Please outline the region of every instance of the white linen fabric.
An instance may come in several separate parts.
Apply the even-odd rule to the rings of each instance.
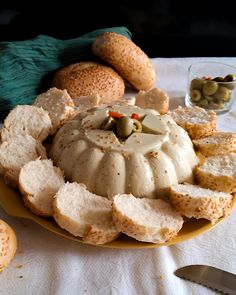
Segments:
[[[0,207],[0,218],[6,221],[15,229],[18,240],[18,249],[15,257],[10,264],[0,275],[0,295],[55,295],[88,295],[92,294],[105,295],[115,294],[130,295],[136,294],[145,295],[155,294],[166,295],[187,295],[191,294],[202,295],[219,294],[214,291],[194,283],[177,278],[173,273],[177,268],[191,264],[206,264],[218,267],[228,271],[236,273],[235,253],[236,249],[236,208],[229,217],[207,232],[190,240],[172,246],[149,249],[109,249],[81,244],[58,236],[50,232],[31,221],[8,216]],[[156,86],[167,90],[171,98],[171,109],[179,104],[184,106],[184,97],[187,86],[187,69],[191,63],[202,60],[219,61],[236,66],[236,58],[157,58],[153,60],[157,74],[157,81]],[[236,131],[236,104],[229,113],[218,117],[218,129]]]

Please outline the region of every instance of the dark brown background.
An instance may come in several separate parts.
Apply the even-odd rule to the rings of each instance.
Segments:
[[[125,26],[133,33],[133,41],[138,45],[151,57],[218,56],[236,56],[236,10],[234,1],[198,1],[190,1],[158,0],[154,1],[146,0],[142,2],[119,0],[121,1],[85,1],[69,1],[59,2],[55,4],[49,1],[45,3],[41,1],[34,1],[26,3],[23,1],[1,1],[0,8],[0,40],[21,40],[33,37],[39,34],[44,34],[59,38],[66,39],[75,37],[92,30],[114,26]]]

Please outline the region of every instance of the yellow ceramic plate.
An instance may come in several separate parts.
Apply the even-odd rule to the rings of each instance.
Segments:
[[[29,211],[25,206],[22,200],[21,194],[7,186],[3,181],[2,177],[0,177],[0,204],[5,211],[10,215],[30,219],[37,223],[43,227],[56,234],[64,237],[78,242],[83,243],[81,239],[73,236],[66,231],[60,228],[55,222],[52,218],[44,218],[37,216]],[[125,235],[110,243],[101,246],[101,247],[126,249],[127,248],[155,248],[155,247],[172,245],[192,238],[209,230],[215,226],[208,221],[201,219],[197,220],[191,219],[184,223],[183,227],[177,236],[169,242],[161,244],[156,244],[140,242],[126,236]],[[232,206],[234,206],[236,202],[236,197],[234,197]],[[225,218],[221,218],[218,223],[224,219]]]

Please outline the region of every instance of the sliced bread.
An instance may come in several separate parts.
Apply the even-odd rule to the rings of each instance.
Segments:
[[[179,106],[179,107],[172,111],[170,114],[177,124],[179,125],[187,131],[191,139],[196,139],[208,136],[212,134],[216,131],[216,113],[213,111],[207,111],[202,108],[195,106],[197,107],[183,107]]]
[[[74,116],[75,112],[74,106],[74,102],[68,93],[66,89],[62,90],[55,88],[57,87],[52,87],[54,88],[51,88],[47,91],[37,96],[34,105],[42,108],[48,112],[52,122],[52,129],[50,133],[53,134],[68,120]]]
[[[52,197],[56,194],[60,187],[64,185],[64,179],[63,174],[60,168],[54,166],[51,160],[47,159],[43,160],[37,159],[38,160],[31,161],[26,164],[21,168],[19,176],[19,188],[23,195],[24,202],[35,214],[43,216],[53,216],[52,203]]]
[[[85,186],[74,182],[75,183],[67,183],[59,189],[53,200],[54,217],[59,226],[71,233],[72,235],[82,237],[85,242],[96,244],[102,244],[107,243],[117,238],[119,234],[112,221],[112,202],[106,198],[90,193]]]
[[[52,125],[48,112],[41,108],[35,106],[27,105],[19,105],[12,110],[8,115],[4,121],[3,129],[1,131],[1,141],[8,141],[15,138],[17,136],[21,135],[23,136],[27,134],[30,135],[37,140],[42,141],[48,136],[50,131],[51,131]]]
[[[228,132],[215,132],[215,133],[207,137],[199,139],[193,140],[194,145],[197,150],[205,156],[209,156],[223,154],[232,152],[236,151],[236,133]]]
[[[140,241],[156,243],[163,243],[175,237],[182,227],[183,223],[183,219],[181,215],[166,202],[160,199],[155,199],[137,198],[130,194],[119,194],[113,197],[113,220],[118,230]]]
[[[191,218],[193,217],[197,219],[203,218],[209,220],[214,224],[220,217],[226,216],[230,213],[233,196],[230,194],[214,191],[209,189],[201,188],[200,186],[189,184],[178,184],[170,187],[170,199],[176,210],[186,217]]]
[[[19,136],[15,138],[8,142],[7,141],[3,142],[0,146],[0,173],[3,175],[5,182],[13,186],[14,187],[18,187],[18,184],[20,169],[27,163],[38,158],[47,158],[45,149],[41,143],[29,135]]]
[[[15,255],[17,248],[17,238],[15,232],[11,226],[2,220],[0,218],[0,273],[2,272],[4,268],[8,266],[8,265]]]
[[[154,88],[148,91],[139,91],[139,92],[136,96],[136,105],[143,108],[148,108],[157,110],[161,115],[165,114],[168,112],[169,108],[169,96],[165,90],[157,88]]]
[[[208,188],[213,190],[220,191],[228,193],[232,193],[236,192],[236,154],[232,153],[228,153],[220,155],[216,156],[207,157],[204,162],[196,168],[195,173],[196,180],[199,185],[205,188]]]

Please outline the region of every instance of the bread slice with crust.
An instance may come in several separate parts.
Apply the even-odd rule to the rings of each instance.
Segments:
[[[20,170],[25,164],[33,160],[40,158],[47,158],[45,149],[41,143],[29,135],[19,136],[15,138],[8,142],[7,141],[3,142],[0,146],[0,173],[3,175],[5,182],[13,186],[14,187],[18,187],[18,183]]]
[[[179,125],[187,131],[191,139],[196,139],[208,136],[212,134],[216,131],[216,113],[213,111],[207,111],[204,109],[196,106],[194,107],[183,107],[179,106],[179,107],[172,111],[170,114],[177,124]]]
[[[207,137],[194,140],[193,141],[195,148],[206,157],[209,156],[223,154],[232,152],[236,151],[236,133],[228,132],[215,132],[215,133]]]
[[[48,112],[41,108],[35,106],[27,105],[19,105],[12,110],[8,115],[4,121],[3,129],[1,131],[1,141],[8,141],[18,136],[30,135],[35,139],[42,142],[49,134],[51,130],[52,126],[51,120],[49,116]]]
[[[64,185],[64,179],[63,174],[60,168],[53,166],[52,160],[48,159],[43,160],[37,159],[38,160],[31,161],[26,164],[21,168],[19,176],[19,188],[23,195],[24,202],[35,214],[43,216],[53,216],[52,203],[52,197],[56,194],[60,187]]]
[[[212,224],[216,223],[219,218],[224,216],[228,216],[231,210],[231,207],[233,196],[230,194],[225,193],[203,188],[199,186],[190,184],[178,184],[170,187],[170,202],[174,205],[175,209],[183,215],[189,218],[193,217],[197,219],[203,218],[211,221]]]
[[[195,177],[198,184],[203,187],[218,191],[221,191],[227,193],[232,193],[236,192],[236,154],[232,153],[229,153],[220,155],[216,156],[207,157],[204,162],[196,168],[195,173]]]
[[[52,122],[52,129],[50,133],[53,134],[68,120],[74,116],[75,112],[75,108],[74,102],[68,93],[66,89],[62,90],[55,88],[57,87],[52,87],[54,88],[51,88],[47,91],[37,96],[34,105],[42,108],[48,112]]]
[[[143,108],[147,108],[154,109],[160,113],[162,115],[166,114],[168,112],[169,108],[169,96],[165,90],[158,88],[154,88],[149,91],[139,91],[139,92],[136,96],[136,105]]]
[[[54,217],[59,226],[71,233],[72,235],[82,237],[85,242],[93,244],[102,244],[107,243],[117,238],[119,234],[112,221],[112,202],[106,198],[90,193],[83,184],[79,184],[74,182],[75,183],[67,183],[59,189],[53,200]]]
[[[130,194],[119,194],[113,197],[113,220],[118,230],[139,241],[157,243],[164,243],[176,236],[182,227],[183,223],[183,219],[181,215],[166,202],[160,199],[155,199],[137,198]]]
[[[10,262],[14,257],[17,249],[17,238],[15,232],[11,226],[2,220],[0,220],[0,274],[3,270],[3,269],[7,267]]]

